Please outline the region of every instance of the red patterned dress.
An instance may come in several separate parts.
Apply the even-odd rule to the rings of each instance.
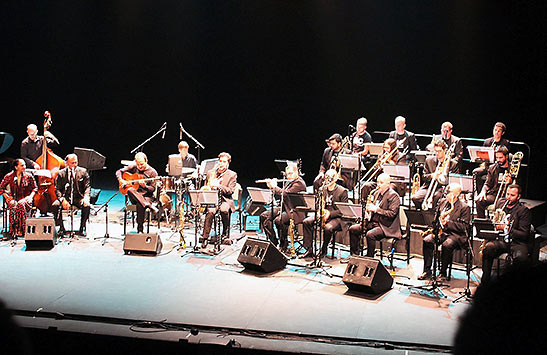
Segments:
[[[24,236],[26,225],[26,219],[32,207],[33,201],[29,196],[38,189],[34,178],[31,174],[24,172],[23,173],[20,180],[17,179],[15,170],[6,175],[0,184],[0,194],[2,194],[7,202],[8,208],[10,212],[9,219],[10,236]]]

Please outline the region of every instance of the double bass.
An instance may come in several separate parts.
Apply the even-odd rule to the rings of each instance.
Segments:
[[[47,110],[44,114],[45,118],[44,123],[44,135],[42,147],[42,154],[36,161],[41,170],[48,170],[51,174],[38,174],[38,190],[34,197],[34,206],[43,214],[47,213],[51,208],[52,203],[56,201],[55,184],[56,177],[59,170],[65,167],[65,161],[53,153],[47,146],[46,132],[50,129],[52,122],[50,113]]]

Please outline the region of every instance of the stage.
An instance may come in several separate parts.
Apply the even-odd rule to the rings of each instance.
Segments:
[[[117,195],[109,207],[109,239],[102,239],[105,233],[104,210],[92,216],[88,228],[88,238],[63,239],[51,250],[26,250],[25,243],[21,238],[14,247],[4,241],[0,246],[0,297],[15,314],[19,324],[28,329],[53,329],[57,331],[147,339],[168,342],[175,347],[181,344],[219,344],[236,348],[275,351],[331,353],[392,353],[449,352],[458,324],[458,318],[470,304],[466,301],[452,302],[466,286],[466,275],[461,269],[454,269],[448,287],[441,288],[440,292],[428,292],[410,287],[425,284],[415,278],[422,272],[422,259],[414,256],[407,267],[406,261],[396,260],[393,289],[377,296],[351,292],[341,281],[346,266],[337,259],[324,258],[326,270],[306,267],[312,259],[293,260],[281,271],[265,274],[247,271],[236,260],[247,237],[242,237],[234,245],[223,245],[219,255],[191,253],[194,236],[193,228],[185,229],[186,249],[178,250],[179,236],[163,224],[160,230],[163,248],[157,256],[124,255],[122,236],[123,231],[122,200]],[[470,289],[475,290],[480,276],[480,269],[473,269]],[[104,202],[110,195],[103,190],[98,203]],[[152,223],[150,232],[158,232],[157,225]],[[233,229],[231,234],[238,236],[238,229]]]

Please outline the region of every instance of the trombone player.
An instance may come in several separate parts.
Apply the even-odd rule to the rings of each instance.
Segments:
[[[323,153],[321,162],[318,174],[314,180],[313,185],[316,192],[323,183],[324,177],[327,170],[334,168],[340,172],[340,163],[337,158],[339,153],[348,153],[344,147],[342,136],[338,133],[335,133],[325,140],[328,146]],[[342,179],[342,185],[350,190],[353,186],[351,173],[344,172],[338,177]]]

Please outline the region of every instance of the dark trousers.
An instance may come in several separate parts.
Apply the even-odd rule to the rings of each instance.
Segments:
[[[481,218],[485,218],[486,214],[486,210],[488,206],[493,204],[495,201],[496,196],[494,195],[487,195],[485,199],[480,201],[476,201],[477,217]]]
[[[127,194],[128,197],[131,203],[135,204],[136,208],[137,218],[136,217],[137,223],[137,231],[141,234],[144,230],[145,210],[153,203],[153,198],[145,196],[133,188],[129,188]]]
[[[269,240],[276,246],[278,245],[282,248],[287,248],[287,241],[288,229],[290,222],[289,216],[287,212],[283,212],[279,216],[279,208],[274,208],[273,215],[275,216],[272,224],[272,210],[263,212],[260,216],[260,221],[263,227],[265,233]],[[279,235],[279,241],[274,228],[274,223],[277,228]]]
[[[81,215],[79,231],[83,231],[84,230],[90,214],[90,206],[83,206],[82,199],[76,201],[72,204],[73,208],[77,208],[81,210]],[[55,217],[55,224],[60,227],[61,230],[65,230],[64,224],[62,216],[62,206],[60,200],[56,200],[52,205],[53,213]]]
[[[370,222],[367,224],[365,236],[367,244],[367,252],[366,257],[374,257],[376,245],[376,242],[381,240],[387,238],[380,226],[374,222]]]
[[[413,195],[412,196],[412,201],[415,207],[415,208],[420,209],[422,208],[422,203],[424,200],[426,196],[429,186],[428,184],[427,186],[423,186]],[[434,210],[439,200],[442,196],[442,188],[436,188],[438,189],[434,192],[433,199],[433,205],[432,209]]]
[[[448,266],[452,260],[453,256],[453,251],[460,248],[459,243],[455,240],[448,237],[441,243],[441,266],[440,270],[442,275],[446,275],[447,273]],[[434,252],[434,234],[430,234],[424,237],[423,242],[424,272],[431,273],[432,269],[433,258]]]
[[[502,240],[497,240],[487,242],[483,250],[482,261],[482,268],[483,272],[482,276],[481,283],[488,283],[491,276],[491,271],[494,259],[505,253],[510,253],[514,262],[517,263],[526,261],[529,257],[529,249],[527,245],[515,242],[510,245]]]
[[[214,221],[215,214],[219,211],[220,213],[222,225],[222,235],[227,236],[227,230],[230,225],[230,205],[226,202],[222,202],[218,208],[208,208],[205,218],[203,232],[203,238],[208,238]]]
[[[326,221],[324,226],[323,235],[323,243],[321,247],[321,255],[327,255],[328,246],[335,232],[342,230],[341,218],[334,218]],[[303,222],[304,242],[304,246],[307,251],[311,250],[313,241],[313,229],[315,217],[311,216],[306,218]]]

